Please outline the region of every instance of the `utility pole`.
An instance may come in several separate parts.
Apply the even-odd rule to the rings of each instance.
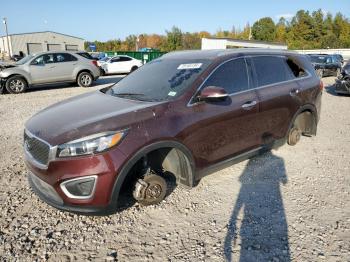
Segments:
[[[5,28],[7,40],[8,54],[11,58],[11,53],[10,44],[8,32],[7,22],[7,18],[3,18],[3,21]]]
[[[139,47],[138,48],[139,42],[139,36],[137,36],[136,40],[135,49],[136,53],[138,51]]]

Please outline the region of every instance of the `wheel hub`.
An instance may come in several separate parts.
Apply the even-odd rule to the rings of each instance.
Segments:
[[[88,75],[83,75],[81,79],[81,82],[85,85],[89,85],[91,82],[91,77]]]
[[[162,191],[161,187],[159,186],[161,185],[155,184],[153,185],[149,185],[146,190],[146,198],[158,198],[160,195]]]
[[[24,87],[24,83],[22,81],[18,80],[12,80],[10,83],[10,88],[15,91],[18,92],[20,92]]]
[[[133,196],[137,201],[143,205],[150,205],[160,203],[164,198],[166,194],[167,186],[166,182],[164,178],[160,176],[151,174],[146,176],[142,179],[141,178],[136,181],[135,187],[133,192]]]

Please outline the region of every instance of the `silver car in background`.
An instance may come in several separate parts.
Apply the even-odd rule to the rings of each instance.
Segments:
[[[25,92],[26,89],[33,86],[56,83],[69,82],[75,82],[82,87],[88,87],[92,85],[93,81],[97,79],[100,75],[100,70],[95,60],[91,59],[89,54],[83,51],[79,52],[59,51],[54,51],[50,52],[43,52],[33,55],[29,55],[14,64],[6,64],[0,65],[0,93],[6,89],[10,93],[20,93]]]

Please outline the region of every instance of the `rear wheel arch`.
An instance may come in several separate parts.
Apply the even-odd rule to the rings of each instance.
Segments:
[[[288,132],[294,127],[296,127],[300,129],[301,133],[305,136],[312,136],[316,135],[317,131],[317,124],[318,114],[316,109],[313,105],[309,104],[311,105],[306,105],[300,108],[296,113],[293,118],[289,127]]]
[[[194,175],[195,165],[194,160],[191,153],[187,147],[180,143],[175,141],[164,141],[160,142],[157,142],[147,146],[138,151],[122,168],[115,180],[111,196],[110,204],[117,206],[118,198],[122,187],[127,177],[134,166],[147,155],[147,157],[150,165],[156,169],[161,168],[175,175],[177,183],[189,188],[195,186],[195,173]]]
[[[86,72],[90,74],[91,74],[92,78],[94,76],[92,71],[91,71],[88,69],[81,69],[83,70],[79,70],[76,75],[75,77],[76,83],[78,80],[78,78],[81,73]]]

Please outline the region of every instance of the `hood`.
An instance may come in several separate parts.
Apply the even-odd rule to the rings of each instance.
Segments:
[[[16,67],[18,66],[14,64],[0,63],[0,71],[4,70],[8,68],[11,68]]]
[[[147,102],[124,99],[104,94],[100,91],[96,91],[68,99],[53,105],[39,112],[26,122],[25,128],[34,135],[46,141],[52,145],[56,145],[64,143],[86,136],[102,132],[118,130],[127,128],[135,122],[139,122],[154,116],[153,107],[163,102]]]

